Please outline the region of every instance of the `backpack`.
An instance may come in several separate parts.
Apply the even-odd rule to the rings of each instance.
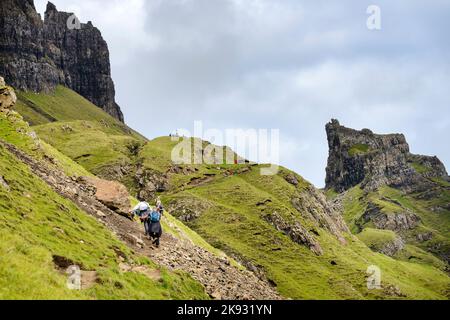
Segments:
[[[150,215],[151,222],[159,222],[161,218],[161,214],[157,211],[153,211]]]

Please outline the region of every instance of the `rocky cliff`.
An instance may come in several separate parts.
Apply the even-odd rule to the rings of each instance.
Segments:
[[[337,120],[333,120],[326,126],[329,148],[328,165],[326,171],[326,188],[342,192],[360,184],[367,190],[374,190],[381,186],[386,185],[408,191],[424,191],[433,183],[429,178],[441,177],[445,180],[449,179],[447,172],[443,164],[437,157],[433,157],[411,154],[408,144],[403,134],[396,134],[378,135],[367,129],[359,131],[341,126]]]
[[[58,11],[52,3],[48,3],[44,21],[36,11],[33,0],[1,0],[0,5],[0,27],[2,31],[0,35],[0,74],[5,75],[5,80],[16,88],[22,90],[38,92],[42,91],[47,92],[51,91],[59,84],[69,87],[95,104],[117,119],[123,122],[123,115],[115,100],[115,90],[111,75],[108,46],[102,37],[100,31],[89,22],[72,28],[68,28],[68,19],[72,14]]]

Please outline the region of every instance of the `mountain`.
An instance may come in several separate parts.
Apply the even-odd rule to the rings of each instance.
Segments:
[[[282,167],[274,176],[262,176],[259,171],[267,165],[252,163],[177,164],[172,159],[172,152],[180,142],[218,149],[228,149],[196,138],[160,137],[149,140],[123,123],[123,118],[95,101],[88,93],[109,82],[107,48],[96,29],[89,24],[78,30],[59,28],[69,14],[60,13],[49,2],[45,22],[37,15],[32,1],[6,0],[1,2],[0,21],[7,32],[1,35],[0,70],[15,87],[11,87],[0,77],[0,282],[0,299],[350,299],[448,299],[450,282],[448,270],[450,182],[444,167],[437,158],[411,155],[404,135],[376,135],[367,129],[360,131],[345,128],[335,120],[326,126],[330,148],[326,190],[319,190],[295,172]],[[164,234],[159,249],[143,236],[142,226],[127,214],[139,197],[152,203],[158,195],[167,209],[162,220]],[[80,266],[82,290],[68,290],[66,272],[71,265]],[[368,288],[368,271],[376,266],[382,271],[381,286],[377,289]],[[75,65],[66,70],[72,61],[85,61],[82,72]],[[70,45],[80,49],[79,53],[64,52]],[[71,83],[68,78],[80,84],[85,93]]]
[[[130,196],[126,188],[117,182],[101,180],[39,138],[36,134],[15,110],[17,98],[13,89],[5,84],[0,76],[0,232],[2,240],[0,246],[0,299],[210,299],[280,299],[279,295],[270,284],[261,280],[234,260],[209,244],[197,234],[166,212],[162,222],[165,233],[163,237],[164,246],[157,251],[142,235],[142,225],[126,217],[128,209],[138,201]],[[102,128],[105,136],[111,135],[112,143],[128,142],[125,138],[141,140],[134,132],[122,132],[123,124],[102,111],[74,92],[66,88],[65,106],[79,110],[81,114],[94,116],[90,122],[79,120],[92,134]],[[66,272],[72,264],[80,267],[81,291],[68,290]],[[66,124],[54,136],[62,135],[73,130]],[[89,144],[84,136],[78,143]],[[70,113],[63,113],[66,120]]]
[[[378,135],[367,129],[359,131],[341,126],[336,119],[326,126],[328,138],[329,150],[326,184],[329,193],[338,192],[337,201],[345,206],[344,216],[352,231],[364,238],[369,245],[387,254],[404,256],[410,260],[423,260],[436,261],[426,253],[431,253],[446,262],[448,268],[450,253],[449,229],[450,217],[450,179],[442,162],[436,157],[411,154],[405,137],[401,134]]]
[[[108,115],[68,88],[60,86],[51,94],[18,91],[15,109],[29,122],[42,143],[58,153],[58,158],[66,156],[67,167],[81,167],[88,172],[69,174],[79,178],[91,173],[102,179],[119,181],[124,184],[131,195],[151,200],[160,195],[168,210],[165,238],[159,251],[151,250],[152,245],[145,243],[143,249],[137,248],[124,231],[114,231],[118,239],[148,257],[155,263],[171,270],[183,270],[204,286],[209,296],[214,298],[239,297],[287,298],[300,299],[446,299],[449,281],[444,262],[424,250],[414,255],[423,259],[410,259],[406,257],[392,257],[373,251],[360,234],[352,234],[345,221],[347,214],[341,210],[347,204],[329,201],[324,193],[295,173],[282,167],[276,176],[260,176],[259,171],[265,165],[253,164],[178,165],[171,161],[172,149],[180,142],[172,137],[164,137],[148,140]],[[366,285],[366,270],[371,265],[378,265],[383,271],[383,286],[381,290],[369,290]],[[114,217],[108,214],[105,222],[112,224],[112,231],[119,226],[137,228],[124,223],[127,219],[116,213]],[[188,235],[189,241],[172,244],[172,234],[182,238]],[[245,282],[241,278],[242,271],[248,273]],[[225,264],[216,257],[227,256]],[[250,284],[244,289],[240,283]],[[12,143],[15,139],[5,137]],[[202,140],[204,146],[211,144]]]
[[[175,273],[159,267],[149,259],[138,254],[112,234],[96,214],[90,215],[81,206],[55,187],[56,179],[72,176],[91,175],[87,171],[39,139],[13,108],[16,100],[14,90],[6,85],[0,77],[0,255],[0,299],[181,299],[208,299],[201,284],[193,279],[186,273]],[[67,279],[65,272],[68,267],[75,264],[81,267],[82,285],[83,291],[69,290],[66,285]],[[97,202],[98,212],[108,213],[108,209]],[[65,179],[63,186],[68,187],[70,179]],[[78,195],[83,191],[77,190]]]
[[[404,135],[400,134],[377,135],[368,129],[358,131],[341,126],[337,120],[333,120],[326,126],[329,148],[329,154],[326,181],[326,188],[335,190],[339,192],[347,190],[359,184],[366,190],[374,190],[384,185],[410,192],[416,192],[425,191],[440,184],[434,180],[450,182],[450,179],[442,162],[436,157],[411,154]]]
[[[58,11],[52,3],[48,3],[44,21],[36,11],[33,0],[1,0],[0,5],[0,27],[2,31],[0,35],[0,73],[10,85],[20,90],[36,92],[51,92],[60,84],[72,89],[117,119],[123,122],[123,113],[115,101],[115,90],[111,75],[108,46],[102,37],[100,31],[89,22],[73,29],[68,27],[68,21],[72,14]]]

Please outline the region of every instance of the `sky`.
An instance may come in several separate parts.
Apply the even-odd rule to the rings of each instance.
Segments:
[[[449,135],[450,129],[450,42],[447,37],[450,26],[450,0],[370,0],[313,1],[287,0],[52,0],[59,10],[75,12],[82,22],[92,21],[101,31],[109,46],[113,79],[116,86],[116,99],[124,112],[126,123],[149,138],[167,135],[179,127],[193,131],[194,121],[201,120],[205,129],[280,129],[280,164],[295,171],[319,187],[323,187],[328,153],[325,124],[336,117],[343,125],[357,129],[368,128],[377,133],[404,133],[413,153],[438,156],[449,169],[450,161]],[[369,15],[366,8],[375,4],[380,10],[381,30],[371,30],[366,26]],[[34,0],[39,13],[45,12],[46,1]]]

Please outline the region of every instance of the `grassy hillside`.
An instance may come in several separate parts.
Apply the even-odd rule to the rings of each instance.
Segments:
[[[0,171],[9,188],[0,187],[0,250],[2,258],[0,262],[0,299],[179,299],[206,298],[202,286],[185,274],[179,273],[171,273],[162,269],[162,278],[154,281],[142,274],[131,272],[121,272],[119,266],[120,260],[117,252],[121,252],[128,264],[147,266],[151,271],[159,268],[146,258],[137,256],[120,242],[112,237],[110,232],[95,220],[79,210],[73,203],[57,195],[44,183],[34,176],[10,154],[0,146]],[[68,290],[66,286],[67,275],[54,264],[55,257],[63,257],[82,267],[85,271],[94,271],[98,274],[96,282],[90,289],[79,291]]]
[[[170,173],[168,177],[171,187],[169,191],[162,193],[163,200],[170,208],[174,208],[172,214],[183,220],[190,215],[196,217],[186,223],[210,243],[216,247],[235,257],[246,265],[255,267],[265,273],[268,278],[276,284],[280,293],[288,297],[302,299],[368,299],[390,298],[445,299],[449,282],[448,276],[429,265],[397,261],[384,255],[372,252],[363,242],[350,234],[346,235],[348,245],[342,246],[338,240],[311,220],[308,213],[295,210],[291,204],[294,194],[306,192],[310,184],[293,173],[283,168],[277,176],[260,176],[260,166],[246,165],[192,165],[183,167],[187,170],[183,173]],[[294,243],[290,238],[267,223],[261,216],[275,212],[286,218],[298,221],[309,230],[314,230],[319,234],[317,238],[324,249],[324,256],[317,256],[304,246]],[[177,143],[165,136],[149,141],[140,152],[145,167],[163,173],[173,166],[170,159],[171,151]],[[405,297],[391,296],[388,291],[373,291],[366,288],[365,273],[368,266],[373,264],[382,268],[384,284],[388,287],[392,286],[400,288]],[[285,178],[289,174],[295,175],[299,181],[297,186],[288,183]],[[443,266],[437,262],[435,266]]]
[[[28,92],[18,92],[18,101],[15,108],[23,117],[25,121],[29,122],[32,126],[45,124],[57,121],[64,122],[69,122],[75,120],[84,120],[96,123],[101,123],[110,130],[107,131],[130,135],[139,139],[144,139],[141,135],[129,128],[94,105],[86,99],[69,89],[63,86],[58,86],[53,93],[47,94]]]
[[[133,170],[136,160],[136,154],[141,146],[145,143],[146,139],[142,136],[104,112],[90,102],[71,90],[62,86],[58,86],[53,94],[42,94],[18,92],[18,101],[15,108],[33,128],[43,140],[82,166],[91,173],[104,177],[112,177],[128,184],[128,178],[134,174]]]
[[[348,191],[343,196],[343,202],[345,209],[345,219],[353,233],[358,234],[363,231],[362,238],[367,239],[364,235],[365,231],[374,227],[371,223],[365,223],[361,221],[361,217],[367,210],[369,203],[375,204],[380,208],[380,212],[389,215],[394,215],[407,211],[416,214],[420,219],[418,226],[410,230],[404,230],[399,232],[409,245],[397,256],[404,259],[422,262],[431,262],[436,265],[436,259],[429,253],[431,252],[438,256],[443,252],[450,252],[450,210],[444,209],[450,202],[450,190],[444,188],[438,189],[438,196],[427,199],[423,196],[427,191],[422,193],[406,194],[396,189],[388,187],[383,187],[375,192],[365,193],[358,185]],[[431,239],[420,240],[420,235],[426,235],[431,234]],[[443,269],[446,267],[442,260],[439,264]],[[446,181],[442,181],[443,186]]]
[[[303,217],[292,208],[286,200],[293,188],[278,177],[261,177],[257,172],[253,171],[242,175],[219,179],[206,185],[197,187],[181,192],[165,195],[164,200],[168,203],[174,203],[185,197],[201,202],[207,202],[209,207],[188,225],[217,247],[263,270],[272,281],[277,284],[279,291],[286,296],[298,299],[349,299],[372,298],[395,298],[383,292],[368,290],[365,286],[365,272],[369,265],[377,265],[382,269],[384,284],[398,286],[403,294],[410,298],[445,298],[445,290],[449,283],[448,276],[429,266],[397,261],[380,254],[373,253],[357,238],[347,235],[348,244],[344,247],[331,235]],[[262,219],[261,214],[273,211],[283,212],[286,216],[293,215],[295,219],[308,228],[314,228],[319,235],[318,239],[324,251],[324,256],[317,256],[304,246],[294,243],[288,236],[276,230]],[[270,198],[270,204],[260,208],[256,205]],[[180,217],[183,212],[173,212]]]
[[[248,164],[238,165],[176,165],[171,162],[171,151],[177,143],[165,136],[148,142],[133,134],[122,131],[112,125],[104,125],[101,120],[91,120],[80,105],[72,103],[64,93],[65,89],[61,88],[52,96],[21,94],[20,98],[24,114],[36,124],[34,128],[44,140],[92,173],[101,174],[120,169],[122,175],[118,177],[134,191],[141,187],[134,178],[137,168],[150,173],[150,182],[160,178],[166,180],[169,186],[159,193],[174,215],[185,222],[202,237],[198,240],[200,244],[213,250],[220,249],[256,272],[262,273],[275,284],[282,295],[292,298],[305,299],[406,299],[448,299],[449,277],[432,263],[419,263],[415,260],[400,261],[372,251],[364,242],[349,233],[341,232],[347,243],[343,245],[322,214],[324,204],[312,193],[310,184],[297,175],[283,168],[277,176],[261,176],[259,172],[260,166]],[[298,224],[323,248],[323,255],[317,255],[305,245],[294,242],[287,232],[278,231],[267,219],[277,215],[291,226]],[[382,271],[383,290],[368,290],[366,286],[366,270],[369,265],[378,265]],[[345,217],[352,229],[365,204],[359,201],[358,192],[355,188],[355,201],[347,201]],[[52,107],[55,99],[66,108],[77,109],[69,116],[58,112],[56,107]],[[49,114],[60,121],[42,121],[33,108]],[[288,182],[287,176],[295,176],[296,185]],[[24,102],[25,98],[34,103],[33,107]],[[409,249],[419,253],[416,247]]]
[[[207,299],[204,288],[187,274],[180,272],[170,272],[156,265],[149,259],[136,254],[113,236],[104,226],[81,210],[70,201],[58,195],[45,183],[37,177],[13,155],[0,144],[0,257],[0,299]],[[69,175],[89,175],[90,173],[50,146],[36,139],[27,125],[17,114],[0,112],[0,139],[13,144],[37,159],[51,158],[57,168],[63,169]],[[80,291],[69,290],[66,284],[67,276],[65,268],[71,264],[79,265],[85,273],[91,276],[89,287]],[[151,273],[153,272],[159,276],[154,278],[138,272],[121,270],[121,263],[138,267]]]

